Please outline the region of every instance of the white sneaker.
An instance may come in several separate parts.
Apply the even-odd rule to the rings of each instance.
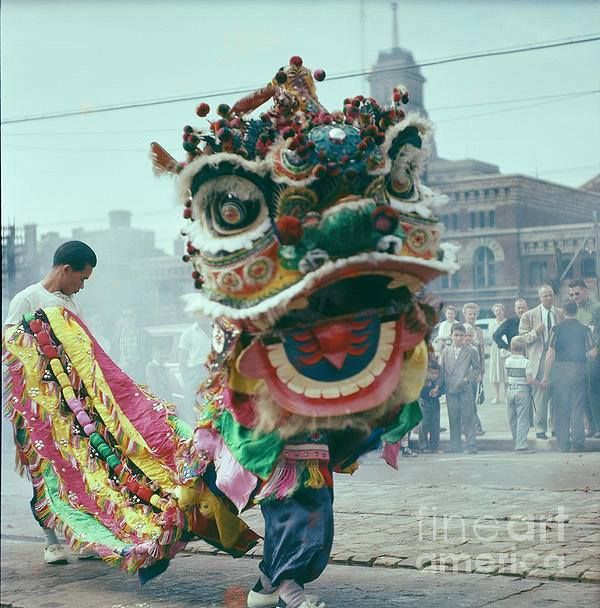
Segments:
[[[247,608],[276,608],[279,600],[279,589],[277,588],[270,594],[258,592],[262,589],[262,585],[260,579],[251,591],[250,589],[247,598]]]
[[[44,547],[44,559],[47,564],[55,565],[68,563],[67,556],[61,545],[57,544],[52,544]]]

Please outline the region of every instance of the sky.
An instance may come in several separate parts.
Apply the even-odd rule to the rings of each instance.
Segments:
[[[195,115],[196,104],[205,99],[214,109],[220,102],[231,103],[243,95],[228,92],[266,84],[291,55],[300,55],[310,69],[323,68],[331,76],[368,68],[376,62],[379,51],[392,47],[391,0],[278,0],[174,0],[166,1],[100,0],[3,0],[1,13],[2,223],[37,223],[40,235],[53,230],[68,237],[74,228],[101,229],[108,227],[109,210],[130,209],[133,227],[157,230],[157,245],[169,253],[183,223],[175,197],[175,185],[169,177],[153,177],[148,145],[155,139],[182,161],[181,132],[184,124],[207,125]],[[577,188],[600,172],[600,41],[425,67],[425,105],[435,125],[438,155],[451,159],[473,158],[499,165],[502,173],[521,173]],[[600,0],[398,0],[398,29],[400,45],[411,50],[418,62],[488,51],[592,36],[600,33]],[[367,92],[364,77],[319,82],[319,99],[330,110],[341,109],[343,97]],[[190,96],[188,101],[23,122],[8,121],[76,110],[84,110]],[[220,91],[218,98],[205,96]]]

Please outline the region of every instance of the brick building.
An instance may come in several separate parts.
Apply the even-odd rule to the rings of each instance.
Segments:
[[[491,305],[500,301],[510,311],[517,296],[525,297],[531,306],[537,302],[537,289],[541,283],[551,283],[562,299],[566,298],[567,282],[573,278],[583,278],[589,286],[592,294],[600,295],[599,270],[600,177],[596,177],[577,189],[522,175],[503,175],[497,165],[473,159],[452,160],[441,158],[434,142],[430,160],[424,180],[431,187],[448,195],[449,203],[439,211],[445,227],[445,240],[460,247],[458,254],[461,269],[451,277],[443,277],[432,284],[429,290],[440,295],[444,301],[461,307],[465,302],[476,301],[482,308],[481,316],[491,316]],[[424,99],[424,78],[411,52],[398,46],[394,13],[393,34],[393,47],[380,53],[369,80],[372,96],[381,103],[389,103],[389,95],[395,85],[404,84],[408,87],[411,101],[407,109],[427,115]]]

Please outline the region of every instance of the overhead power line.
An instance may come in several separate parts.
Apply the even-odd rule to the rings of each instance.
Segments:
[[[591,90],[587,90],[566,92],[558,94],[553,92],[540,95],[516,98],[502,99],[473,103],[428,108],[429,113],[452,110],[472,108],[484,106],[505,105],[531,101],[546,100],[561,101],[562,99],[586,95],[599,92],[595,89]],[[168,128],[146,129],[104,130],[51,131],[46,131],[39,133],[44,136],[93,135],[101,135],[99,136],[112,135],[137,134],[150,133],[156,135],[159,133],[169,133],[173,134],[179,127],[179,125]],[[24,132],[9,132],[3,131],[2,136],[22,137],[27,134]]]
[[[329,76],[327,81],[332,81],[363,76],[376,73],[383,73],[403,69],[412,69],[452,63],[469,60],[521,53],[593,42],[600,40],[600,35],[593,35],[586,37],[554,42],[554,41],[514,48],[490,50],[469,54],[437,59],[411,64],[391,64],[383,68],[371,69],[363,69]],[[252,92],[263,85],[257,85],[239,89],[209,92],[170,98],[158,99],[102,106],[95,108],[66,111],[4,120],[0,124],[12,124],[91,114],[153,106],[217,97],[223,97],[229,95],[238,95]]]
[[[591,90],[561,95],[554,97],[542,96],[543,101],[514,107],[500,109],[474,114],[460,116],[447,119],[435,119],[433,123],[437,125],[444,123],[510,112],[515,112],[523,109],[536,107],[553,103],[554,104],[600,93],[600,89]],[[145,141],[135,148],[93,147],[94,148],[79,147],[63,147],[54,145],[50,146],[36,146],[36,150],[42,150],[57,152],[71,152],[76,154],[83,153],[105,153],[109,152],[124,153],[134,152],[139,153],[147,148],[147,142]],[[22,144],[4,143],[3,148],[30,150],[31,146],[28,144]],[[524,98],[521,100],[534,99],[541,99],[539,98]]]

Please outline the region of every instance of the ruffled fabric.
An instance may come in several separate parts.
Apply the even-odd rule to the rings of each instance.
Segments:
[[[63,308],[49,308],[27,316],[5,339],[3,356],[7,369],[5,381],[5,412],[14,425],[18,459],[21,471],[28,474],[34,486],[36,518],[45,526],[62,530],[75,550],[90,549],[110,564],[131,572],[147,569],[148,573],[161,570],[159,562],[172,558],[192,538],[200,538],[238,557],[254,545],[259,537],[240,520],[229,503],[213,494],[198,475],[183,475],[179,460],[181,454],[190,451],[192,430],[173,415],[171,406],[137,385],[110,360],[76,315]]]

